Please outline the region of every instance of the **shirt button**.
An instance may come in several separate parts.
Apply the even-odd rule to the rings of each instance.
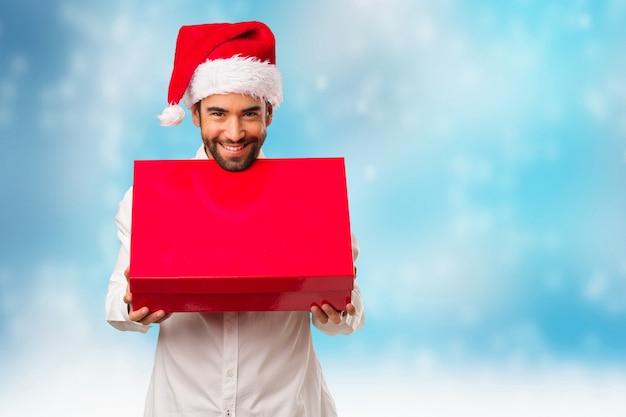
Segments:
[[[232,369],[227,371],[227,376],[229,377],[233,377],[234,373]]]
[[[227,329],[227,333],[231,335],[234,333],[234,328],[232,327],[228,327]]]

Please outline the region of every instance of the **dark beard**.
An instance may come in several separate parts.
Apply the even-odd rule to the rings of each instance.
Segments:
[[[226,158],[222,156],[218,150],[218,146],[220,146],[216,140],[207,140],[203,138],[205,152],[211,156],[224,170],[235,172],[242,171],[250,167],[253,162],[257,159],[261,148],[258,140],[253,140],[248,143],[247,147],[251,148],[247,154],[241,157],[233,158]]]

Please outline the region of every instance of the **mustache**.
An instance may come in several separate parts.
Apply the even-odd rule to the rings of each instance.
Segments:
[[[258,137],[250,136],[246,136],[236,141],[234,141],[229,139],[225,139],[215,138],[211,139],[211,142],[229,145],[238,145],[251,143],[260,141]]]

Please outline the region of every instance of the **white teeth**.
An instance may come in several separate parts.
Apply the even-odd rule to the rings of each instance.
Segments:
[[[241,150],[245,147],[243,145],[235,146],[231,146],[223,144],[221,145],[228,151],[232,152],[236,152]]]

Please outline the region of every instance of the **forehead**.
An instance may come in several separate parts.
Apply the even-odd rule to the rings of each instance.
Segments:
[[[263,106],[264,104],[263,100],[253,97],[254,96],[235,93],[230,93],[226,94],[215,94],[207,97],[201,100],[202,107],[217,107],[230,110],[234,110],[248,108],[256,106]]]

